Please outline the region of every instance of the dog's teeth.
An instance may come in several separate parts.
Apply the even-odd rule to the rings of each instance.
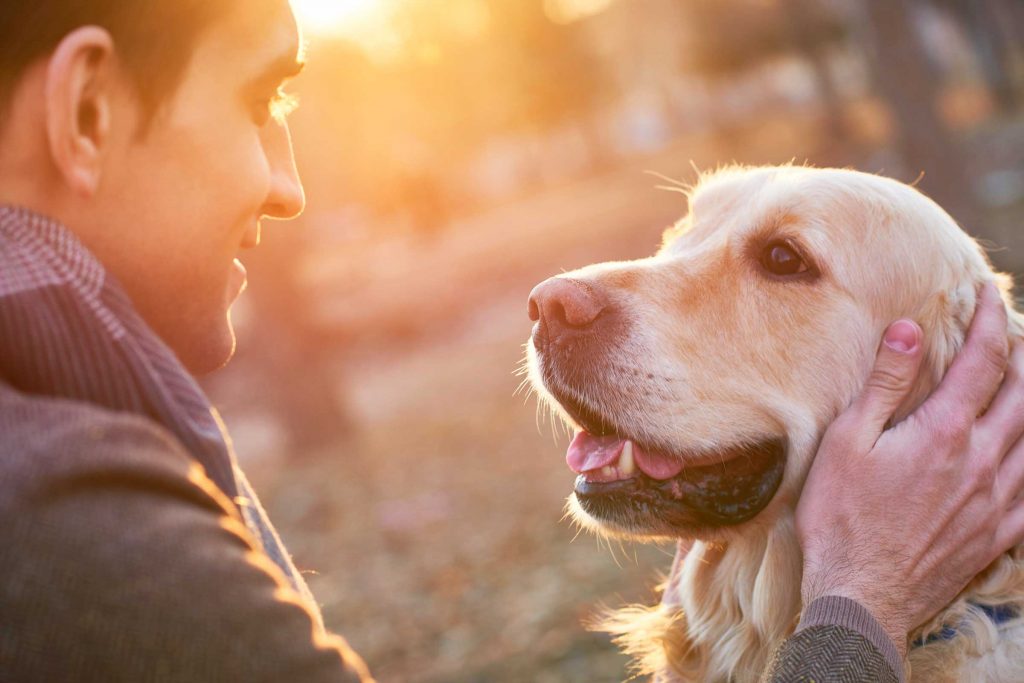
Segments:
[[[614,477],[616,474],[616,468],[611,466],[606,466],[602,468],[602,474],[609,477]]]
[[[626,440],[620,457],[618,466],[620,471],[625,475],[631,475],[635,472],[635,467],[633,455],[633,445],[630,440]]]

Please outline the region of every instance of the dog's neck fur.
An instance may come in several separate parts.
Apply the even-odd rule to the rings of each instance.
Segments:
[[[656,683],[755,683],[760,679],[775,648],[794,631],[800,616],[800,553],[791,514],[786,514],[764,533],[753,534],[727,545],[699,542],[679,546],[686,559],[676,561],[666,583],[663,603],[655,608],[630,607],[613,613],[602,625],[602,629],[616,634],[616,642],[635,658],[639,672],[654,674]],[[999,640],[996,627],[979,612],[969,607],[969,600],[984,604],[1024,603],[1024,551],[1020,547],[996,561],[930,622],[911,634],[912,642],[955,623],[960,636],[911,650],[909,659],[915,680],[934,681],[986,680],[986,673],[971,674],[975,665],[987,667],[977,656],[993,650]]]
[[[616,642],[635,658],[640,673],[655,673],[657,683],[698,682],[716,683],[758,681],[772,651],[795,628],[800,612],[801,555],[790,511],[786,512],[762,533],[752,533],[726,544],[703,542],[681,543],[667,583],[662,604],[655,608],[629,607],[613,612],[602,624],[601,628],[616,635]]]
[[[698,542],[690,550],[680,568],[682,583],[690,589],[674,596],[686,618],[691,643],[693,664],[701,667],[702,675],[693,680],[758,680],[766,664],[768,653],[792,631],[800,611],[800,584],[793,584],[792,577],[800,575],[800,552],[791,516],[787,514],[763,533],[750,534],[727,545]]]

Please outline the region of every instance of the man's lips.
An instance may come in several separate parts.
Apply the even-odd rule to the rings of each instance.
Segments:
[[[257,247],[260,243],[261,233],[261,227],[258,221],[253,225],[244,233],[241,245],[242,249],[248,249]]]
[[[247,270],[238,258],[233,260],[230,278],[229,296],[232,301],[242,294],[245,290],[247,286]]]

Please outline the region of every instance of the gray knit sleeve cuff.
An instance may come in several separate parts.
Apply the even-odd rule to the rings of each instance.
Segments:
[[[895,644],[879,623],[865,607],[853,600],[839,596],[830,595],[815,599],[804,611],[796,631],[799,632],[810,627],[824,625],[834,625],[851,629],[864,637],[881,653],[901,683],[905,683],[906,677],[903,661]]]

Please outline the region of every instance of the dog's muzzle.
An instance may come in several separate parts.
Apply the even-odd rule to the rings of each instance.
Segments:
[[[760,442],[740,444],[713,454],[673,453],[661,448],[636,446],[640,466],[625,472],[618,470],[619,460],[611,455],[593,460],[594,471],[584,471],[585,466],[572,468],[578,473],[574,494],[581,509],[595,519],[610,523],[622,530],[642,533],[690,535],[695,532],[743,523],[754,517],[770,502],[781,483],[785,468],[787,446],[784,437],[767,437]],[[540,365],[539,374],[547,390],[586,435],[619,443],[617,454],[628,440],[631,454],[634,443],[613,416],[580,398],[600,392],[614,354],[628,335],[629,317],[623,307],[613,302],[604,288],[587,280],[554,276],[534,288],[529,298],[529,316],[535,323],[532,340]]]

